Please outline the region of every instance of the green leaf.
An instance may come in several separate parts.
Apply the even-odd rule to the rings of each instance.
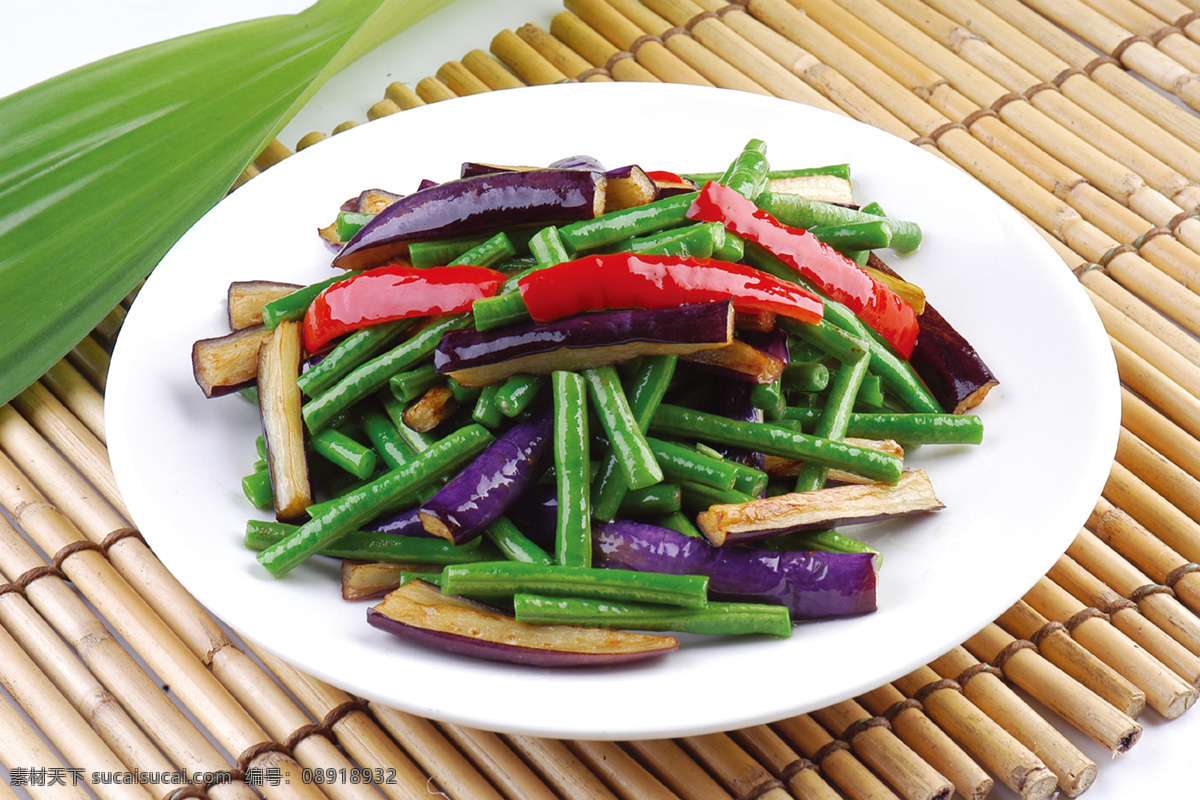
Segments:
[[[243,22],[172,39],[94,62],[0,100],[0,357],[0,403],[8,402],[75,346],[155,266],[174,242],[227,192],[241,172],[278,133],[296,111],[332,74],[450,0],[320,0],[303,12]]]

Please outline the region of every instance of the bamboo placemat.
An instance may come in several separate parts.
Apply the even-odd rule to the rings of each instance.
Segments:
[[[547,30],[533,23],[495,35],[489,53],[474,49],[411,87],[393,83],[365,116],[369,119],[470,93],[552,82],[630,80],[710,84],[782,97],[843,113],[899,135],[965,169],[1009,201],[1048,239],[1094,300],[1115,350],[1123,389],[1123,427],[1110,478],[1085,529],[1044,579],[989,627],[926,667],[860,697],[772,725],[672,740],[617,742],[562,741],[489,733],[431,721],[357,699],[244,644],[203,610],[159,563],[128,520],[108,465],[102,411],[107,360],[127,302],[22,395],[0,410],[0,598],[0,762],[10,773],[0,797],[213,798],[668,798],[978,798],[993,793],[1033,798],[1079,795],[1104,773],[1073,739],[1119,754],[1131,749],[1144,731],[1139,718],[1175,719],[1195,702],[1200,675],[1200,266],[1200,0],[744,0],[568,0]],[[242,177],[247,179],[292,152],[276,141]],[[325,136],[314,132],[296,144],[300,149]]]

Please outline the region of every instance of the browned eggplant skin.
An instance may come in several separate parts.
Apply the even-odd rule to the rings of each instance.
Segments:
[[[519,622],[484,605],[456,597],[446,596],[430,584],[418,580],[410,582],[391,592],[379,603],[367,610],[367,621],[371,626],[406,640],[440,650],[489,660],[544,667],[611,666],[658,657],[678,649],[678,640],[673,637],[566,625],[535,625]]]
[[[193,377],[207,398],[222,396],[253,386],[257,377],[259,348],[273,335],[263,325],[249,327],[223,336],[198,340],[193,344],[192,353]]]
[[[591,218],[603,212],[606,181],[602,174],[579,170],[544,170],[489,173],[439,184],[403,197],[382,210],[351,239],[334,259],[334,266],[349,269],[364,269],[388,263],[407,254],[409,242],[463,235],[531,224],[547,225]]]
[[[283,320],[259,351],[258,388],[259,408],[277,519],[287,522],[302,517],[313,500],[308,467],[304,426],[301,416],[301,393],[296,381],[299,371],[302,354],[300,326],[297,322]]]
[[[262,310],[266,303],[292,293],[303,287],[298,284],[259,280],[235,281],[230,284],[227,291],[228,320],[231,330],[235,331],[263,324]]]
[[[978,405],[999,381],[971,344],[928,302],[918,320],[920,332],[909,362],[942,408],[949,413],[961,414]],[[873,252],[868,261],[869,266],[900,279],[898,274]]]

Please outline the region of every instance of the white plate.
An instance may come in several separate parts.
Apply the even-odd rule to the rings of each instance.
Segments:
[[[421,715],[493,730],[558,737],[628,739],[705,733],[773,720],[819,708],[876,687],[930,661],[989,623],[1038,580],[1075,536],[1100,492],[1113,457],[1119,421],[1118,384],[1112,352],[1092,306],[1063,262],[1013,210],[971,178],[906,142],[850,120],[788,102],[722,90],[624,83],[559,85],[484,94],[418,108],[348,131],[295,155],[231,194],[186,234],[149,279],[125,322],[109,374],[106,409],[111,462],[135,522],[162,561],[200,601],[239,633],[302,669],[355,694]],[[409,192],[421,178],[450,179],[464,160],[534,164],[585,152],[612,166],[636,162],[648,169],[718,171],[753,136],[765,140],[772,163],[780,167],[850,162],[859,196],[923,226],[926,240],[918,254],[891,260],[974,345],[1002,381],[978,410],[985,419],[985,443],[980,447],[920,448],[909,461],[927,468],[946,510],[917,519],[858,529],[885,552],[876,614],[800,626],[788,640],[688,639],[677,654],[631,667],[555,671],[459,658],[404,643],[365,624],[366,604],[340,601],[334,563],[319,558],[276,581],[239,544],[250,509],[240,493],[240,478],[255,460],[256,410],[236,396],[206,401],[191,377],[191,342],[226,331],[224,296],[231,279],[313,281],[330,275],[329,254],[315,234],[343,200],[370,186]]]

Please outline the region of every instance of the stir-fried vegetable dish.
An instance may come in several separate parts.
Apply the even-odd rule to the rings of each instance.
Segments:
[[[854,198],[847,165],[775,171],[762,142],[752,139],[721,174],[681,175],[632,165],[609,170],[591,157],[574,157],[543,167],[466,163],[458,180],[424,184],[405,195],[373,188],[346,202],[320,234],[330,247],[331,277],[311,287],[247,279],[228,288],[230,332],[194,343],[194,377],[208,398],[238,393],[256,403],[262,420],[258,460],[241,482],[248,501],[275,519],[248,521],[244,544],[277,579],[312,557],[340,559],[344,600],[373,599],[366,622],[414,642],[477,657],[546,666],[613,664],[659,656],[680,646],[676,633],[789,637],[799,622],[874,612],[882,553],[846,534],[846,526],[936,512],[942,507],[927,473],[905,466],[905,448],[982,442],[982,421],[971,412],[997,381],[975,350],[881,254],[916,250],[921,228]]]

